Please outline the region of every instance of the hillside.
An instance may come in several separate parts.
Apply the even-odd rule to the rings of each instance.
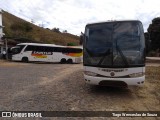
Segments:
[[[3,16],[2,18],[3,26],[5,26],[3,30],[5,34],[5,37],[10,38],[12,38],[8,41],[12,43],[25,42],[34,42],[51,43],[63,45],[67,45],[67,43],[73,43],[77,45],[79,44],[79,37],[68,33],[55,32],[51,30],[40,27],[33,24],[15,16],[7,12],[3,11]]]

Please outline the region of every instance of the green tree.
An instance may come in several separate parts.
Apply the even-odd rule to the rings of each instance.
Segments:
[[[76,46],[76,43],[67,43],[67,46]]]
[[[155,18],[153,19],[151,24],[149,25],[148,30],[149,35],[150,33],[151,45],[151,49],[154,50],[160,49],[160,17]]]

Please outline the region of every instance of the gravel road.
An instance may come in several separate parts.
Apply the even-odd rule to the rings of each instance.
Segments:
[[[77,111],[160,111],[160,74],[159,76],[160,67],[154,67],[150,65],[146,69],[147,71],[145,85],[142,87],[131,87],[127,89],[121,88],[107,87],[91,86],[86,84],[83,79],[83,68],[82,64],[59,64],[37,63],[27,63],[11,62],[1,61],[0,64],[0,110],[3,111],[5,110],[10,111],[72,111],[70,110]],[[152,119],[157,120],[159,119],[154,117],[148,118],[147,117],[142,119],[150,120]],[[96,120],[101,118],[85,118],[88,119],[96,119]],[[44,118],[45,120],[49,120],[54,118]],[[60,118],[63,119],[72,119],[70,118]],[[132,120],[135,118],[126,118]],[[53,119],[59,119],[58,117]],[[80,117],[75,119],[81,119]],[[100,119],[106,119],[105,117]],[[114,117],[109,119],[115,119]],[[124,119],[123,117],[118,119]],[[142,118],[136,118],[137,120]]]

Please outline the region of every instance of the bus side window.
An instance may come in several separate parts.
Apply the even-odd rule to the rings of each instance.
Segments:
[[[62,51],[62,53],[69,53],[69,48],[63,48]]]
[[[82,49],[74,48],[64,48],[63,53],[81,53],[82,51]]]
[[[76,49],[76,53],[82,53],[82,49]]]
[[[75,52],[74,48],[63,48],[62,54],[63,53],[75,53]]]
[[[54,47],[54,52],[62,52],[62,48],[58,47]]]
[[[44,52],[44,47],[42,46],[35,46],[34,52],[35,51],[40,52]]]
[[[82,49],[76,48],[75,50],[74,48],[74,53],[81,53],[82,51]]]
[[[44,47],[44,51],[47,52],[54,52],[54,48],[52,47]]]
[[[35,46],[29,45],[25,48],[24,52],[27,51],[33,51],[35,48]]]

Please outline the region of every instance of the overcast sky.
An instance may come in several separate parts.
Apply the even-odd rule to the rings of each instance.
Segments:
[[[30,22],[31,22],[32,19],[36,25],[42,24],[46,28],[52,28],[56,27],[61,29],[59,30],[66,30],[70,33],[74,34],[79,35],[82,30],[83,33],[84,29],[84,28],[87,23],[103,21],[111,20],[136,19],[142,21],[144,28],[145,32],[146,31],[153,18],[158,17],[160,16],[160,0],[0,0],[0,8],[17,16]]]

